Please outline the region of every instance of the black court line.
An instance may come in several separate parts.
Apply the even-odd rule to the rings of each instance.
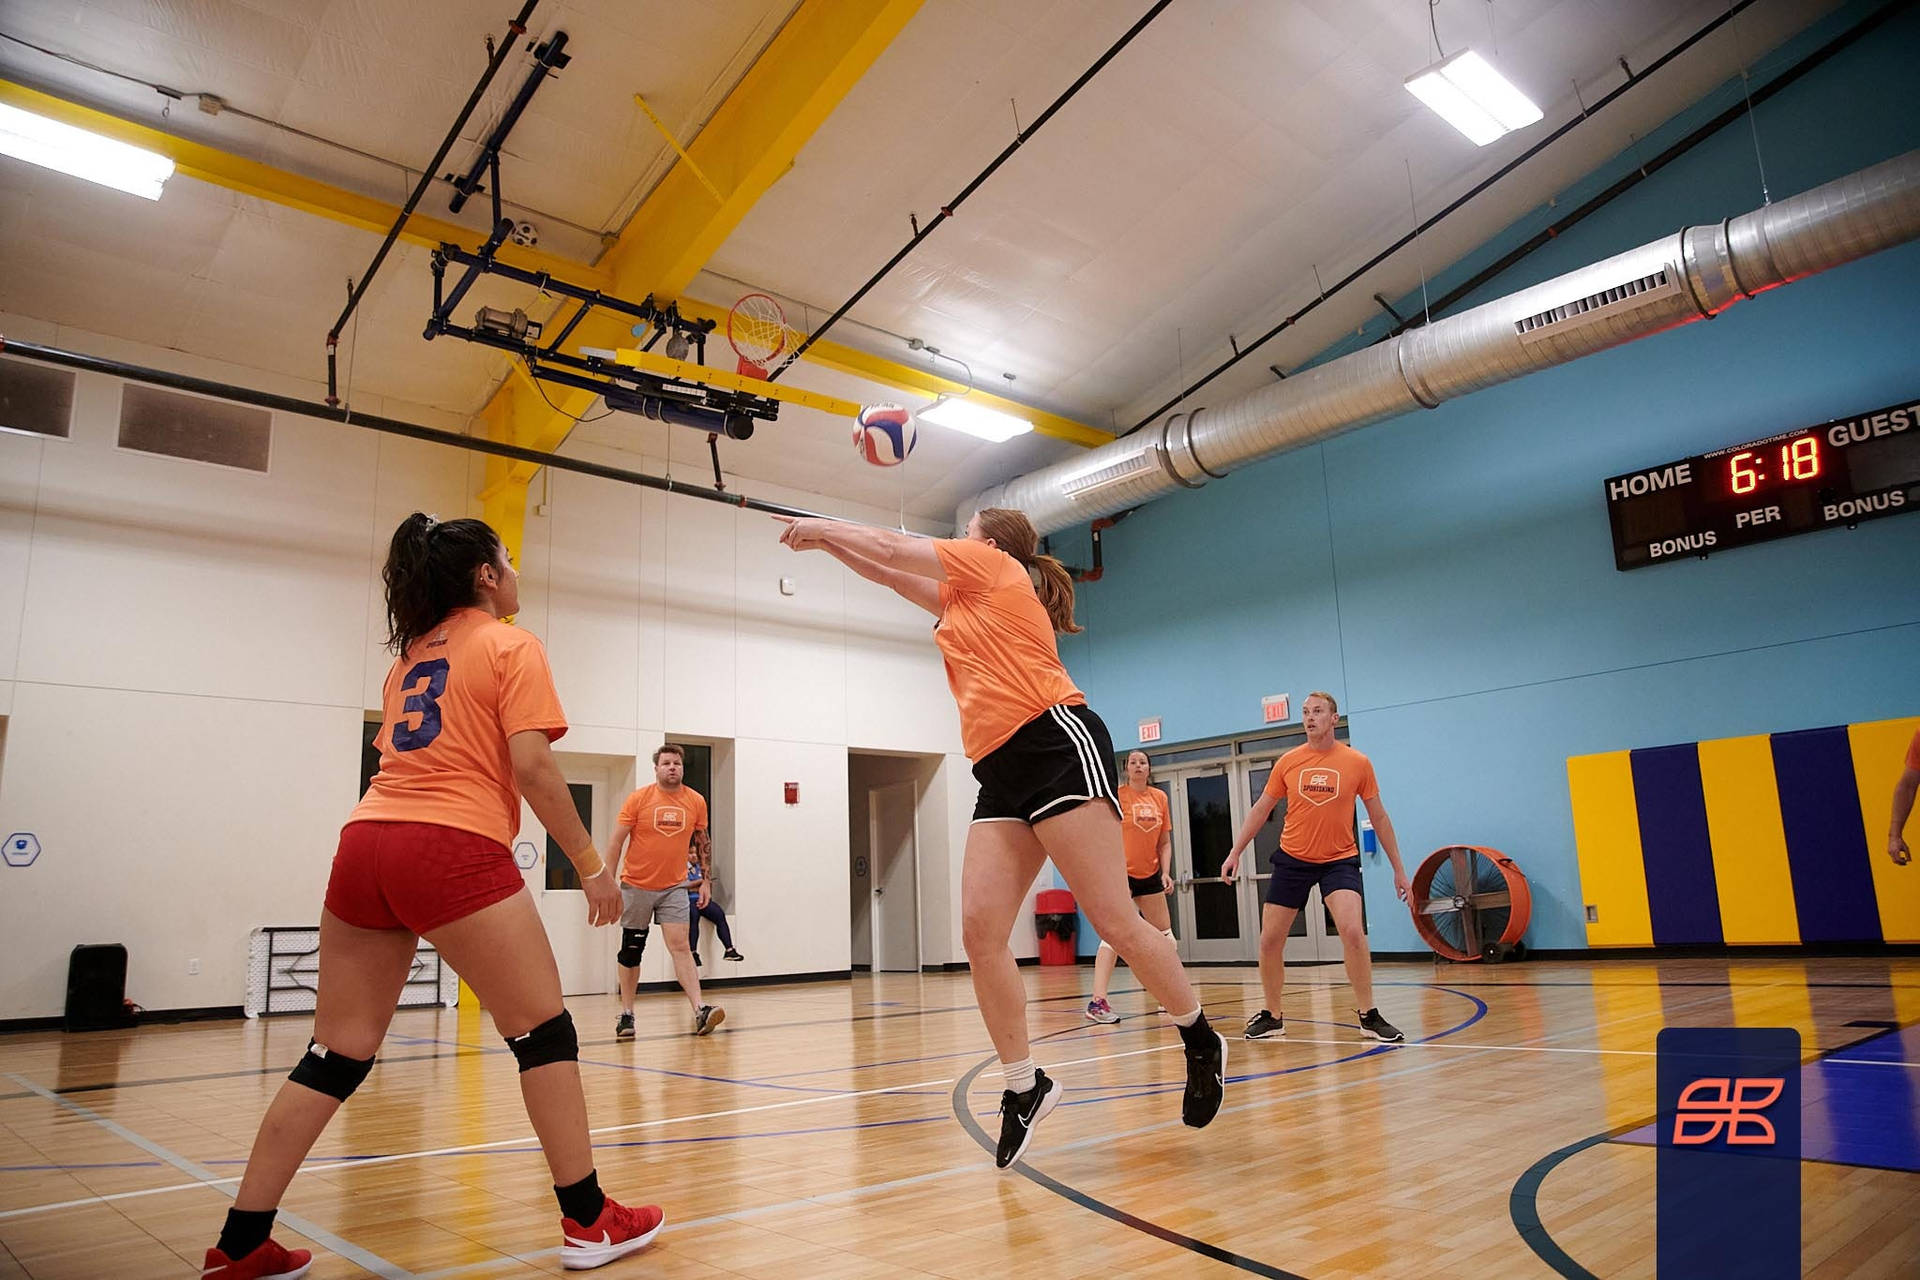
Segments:
[[[1652,1120],[1642,1119],[1589,1137],[1549,1153],[1527,1169],[1514,1184],[1509,1197],[1510,1219],[1521,1238],[1536,1255],[1559,1275],[1569,1280],[1599,1280],[1596,1276],[1577,1262],[1560,1247],[1544,1226],[1538,1213],[1537,1195],[1547,1176],[1568,1159],[1581,1152],[1657,1122],[1657,1114]],[[1885,1029],[1877,1029],[1870,1034],[1821,1050],[1802,1062],[1802,1068],[1841,1053],[1887,1034]],[[1802,1158],[1802,1163],[1836,1163]]]
[[[1100,1200],[1033,1168],[1023,1160],[1010,1171],[1090,1211],[1199,1255],[1272,1280],[1306,1280],[1298,1274],[1245,1256],[1147,1220]],[[957,1080],[952,1091],[952,1111],[962,1126],[990,1156],[996,1151],[996,1144],[974,1118],[965,1101],[973,1080],[996,1059],[990,1054]],[[1054,1036],[1042,1036],[1035,1039],[1045,1041]]]

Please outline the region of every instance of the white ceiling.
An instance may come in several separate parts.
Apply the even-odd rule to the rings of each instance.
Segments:
[[[1227,337],[1257,335],[1363,261],[1561,123],[1620,82],[1619,56],[1639,68],[1726,9],[1725,0],[1440,0],[1430,16],[1446,53],[1472,42],[1543,105],[1546,121],[1478,150],[1406,95],[1400,81],[1435,58],[1427,0],[1177,0],[858,307],[832,337],[906,363],[911,336],[971,363],[977,383],[1094,425],[1124,429],[1230,353]],[[337,147],[227,112],[214,117],[134,83],[0,39],[0,75],[398,205],[463,104],[516,0],[0,0],[0,32],[135,79],[208,94]],[[950,199],[1147,9],[1146,0],[929,0],[720,249],[691,291],[723,306],[751,287],[788,299],[790,321],[809,325],[847,296]],[[324,376],[323,337],[378,241],[371,233],[178,177],[153,204],[0,157],[0,310],[318,381]],[[589,264],[671,165],[673,153],[631,102],[638,91],[689,141],[777,32],[796,0],[546,0],[535,13],[535,37],[566,29],[573,63],[542,88],[507,145],[503,186],[550,251]],[[1205,390],[1198,403],[1219,402],[1292,368],[1378,312],[1369,294],[1403,295],[1832,8],[1817,0],[1763,0]],[[994,447],[929,426],[909,466],[885,472],[854,461],[845,420],[789,407],[750,442],[722,444],[732,474],[937,518],[974,490],[1073,451],[1039,437]],[[504,357],[449,339],[422,341],[431,295],[425,250],[401,244],[382,270],[341,347],[342,378],[357,391],[465,415],[478,411],[505,375]],[[620,414],[583,425],[579,439],[660,459],[704,464],[704,440]],[[526,73],[528,55],[516,49],[444,167],[462,170]],[[865,402],[899,394],[803,364],[787,380]],[[521,287],[490,280],[466,302],[554,309]],[[421,210],[446,218],[446,187],[435,187]],[[464,217],[484,226],[484,197]]]

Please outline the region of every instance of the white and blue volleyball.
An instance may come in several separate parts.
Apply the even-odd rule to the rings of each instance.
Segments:
[[[864,406],[856,418],[857,425],[853,435],[855,446],[866,462],[874,466],[891,467],[903,463],[916,444],[917,433],[910,412],[903,406],[890,404]]]

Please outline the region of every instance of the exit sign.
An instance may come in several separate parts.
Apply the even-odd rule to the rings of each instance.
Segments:
[[[1264,723],[1272,724],[1285,722],[1288,718],[1290,695],[1282,693],[1263,697],[1262,706]]]
[[[1149,718],[1138,722],[1138,742],[1143,743],[1158,742],[1162,735],[1162,722],[1160,717]]]

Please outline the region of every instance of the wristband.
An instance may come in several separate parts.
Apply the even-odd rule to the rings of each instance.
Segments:
[[[605,870],[605,863],[591,839],[588,844],[569,856],[580,879],[585,880],[598,875]]]

